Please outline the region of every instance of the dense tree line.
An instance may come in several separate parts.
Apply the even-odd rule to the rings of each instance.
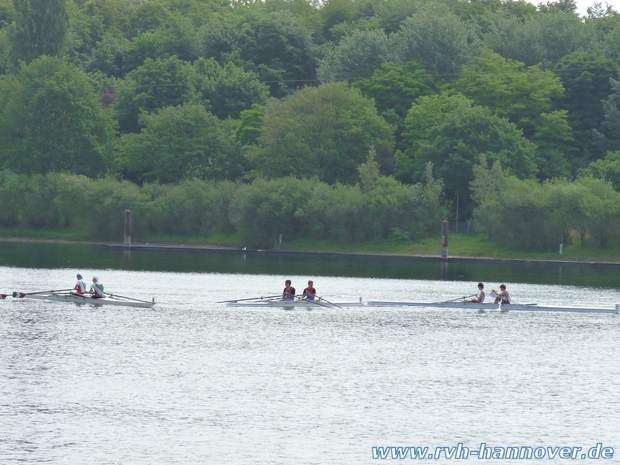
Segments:
[[[434,233],[447,213],[441,202],[442,185],[433,179],[429,170],[425,183],[405,185],[389,177],[381,176],[373,152],[359,168],[360,180],[356,185],[330,185],[315,179],[300,179],[285,177],[271,180],[257,179],[251,183],[237,183],[229,181],[187,180],[177,184],[145,183],[141,185],[108,177],[92,179],[85,176],[58,172],[30,176],[17,174],[9,170],[0,171],[0,227],[84,231],[92,238],[114,240],[122,236],[125,209],[132,210],[134,237],[138,240],[155,235],[199,236],[206,237],[219,233],[238,234],[239,244],[248,247],[273,247],[282,233],[285,239],[304,237],[336,240],[345,242],[384,239],[400,239],[417,240]]]
[[[272,220],[243,223],[245,207],[232,201],[241,197],[252,206],[262,194],[279,198],[279,187],[315,197],[331,221],[341,222],[333,192],[352,202],[370,202],[362,177],[370,162],[378,171],[385,209],[398,204],[405,219],[409,215],[403,195],[424,198],[417,190],[429,180],[429,165],[443,187],[438,206],[429,201],[425,211],[444,211],[459,197],[462,217],[473,215],[480,221],[482,208],[478,171],[498,162],[508,184],[548,190],[559,185],[581,186],[589,178],[620,187],[620,13],[597,3],[584,18],[577,15],[574,0],[559,0],[537,5],[521,0],[328,0],[319,4],[302,0],[270,0],[263,2],[201,0],[0,0],[0,168],[10,181],[46,190],[54,176],[69,176],[72,183],[88,183],[110,192],[171,192],[202,183],[225,191],[227,231],[235,220],[254,235],[270,237]],[[402,238],[418,236],[409,220],[385,219],[385,226],[376,226],[382,212],[377,206],[372,220],[365,209],[345,211],[368,224],[351,230],[315,218],[304,227],[302,220],[318,212],[272,203],[273,211],[308,211],[291,225],[293,234],[335,234],[343,240],[388,236],[398,230]],[[50,213],[15,213],[13,221],[35,227],[56,210],[49,208]],[[254,241],[263,245],[272,239]]]

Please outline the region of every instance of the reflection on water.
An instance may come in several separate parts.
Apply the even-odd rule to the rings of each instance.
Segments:
[[[365,256],[226,251],[205,251],[138,249],[130,251],[119,248],[74,244],[18,243],[0,241],[0,266],[43,268],[70,268],[117,269],[143,271],[204,272],[259,274],[343,276],[397,279],[412,279],[458,281],[471,281],[552,284],[560,284],[589,287],[620,288],[620,274],[616,266],[591,264],[575,265],[495,261],[481,262],[452,260],[448,263],[436,260],[426,260],[407,257],[379,257]]]

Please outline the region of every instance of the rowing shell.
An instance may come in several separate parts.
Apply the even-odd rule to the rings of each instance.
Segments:
[[[227,306],[232,307],[252,307],[275,308],[283,308],[288,309],[299,308],[303,308],[307,309],[325,307],[329,308],[348,307],[359,307],[364,305],[361,301],[349,302],[328,302],[324,300],[317,301],[319,300],[312,301],[300,299],[300,300],[291,301],[279,300],[267,300],[252,302],[243,301],[245,302],[235,301],[226,303]]]
[[[613,308],[597,308],[562,306],[554,306],[540,305],[535,303],[529,304],[502,304],[501,306],[493,303],[455,302],[428,303],[408,302],[396,302],[368,301],[367,306],[388,306],[392,307],[397,306],[427,307],[432,308],[446,308],[465,309],[515,311],[535,311],[558,312],[598,313],[607,313],[620,314],[620,305],[617,305]]]
[[[151,308],[155,305],[155,301],[150,302],[126,298],[122,298],[112,295],[108,295],[103,298],[94,298],[87,295],[82,295],[71,293],[44,293],[30,294],[17,292],[13,292],[13,297],[20,298],[35,299],[53,301],[58,301],[80,303],[86,303],[96,305],[106,305],[127,306],[147,308]]]

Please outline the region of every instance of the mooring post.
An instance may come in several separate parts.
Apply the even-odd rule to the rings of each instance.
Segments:
[[[126,248],[130,248],[131,246],[131,230],[132,218],[132,214],[131,210],[126,210],[125,213],[124,239],[124,247]]]
[[[443,260],[447,260],[448,256],[448,230],[449,230],[448,226],[449,222],[444,220],[442,223],[442,242],[441,257]]]

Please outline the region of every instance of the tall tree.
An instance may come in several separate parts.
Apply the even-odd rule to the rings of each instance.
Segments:
[[[406,148],[402,143],[402,133],[406,116],[412,104],[418,97],[437,93],[437,86],[433,77],[419,63],[409,62],[404,65],[400,65],[393,63],[384,63],[380,70],[376,70],[371,78],[355,82],[352,86],[361,90],[364,95],[369,98],[374,98],[376,106],[380,113],[388,122],[396,127],[396,141],[398,150],[402,150]]]
[[[106,145],[114,138],[115,124],[108,110],[101,108],[98,95],[94,90],[86,74],[75,67],[53,57],[41,57],[21,69],[18,75],[1,83],[4,98],[0,100],[0,166],[9,167],[17,172],[30,174],[63,171],[94,176],[107,171],[105,153]]]
[[[556,64],[554,72],[562,78],[563,85],[566,90],[566,97],[563,101],[563,106],[568,112],[568,120],[573,129],[576,144],[581,154],[581,162],[582,166],[593,160],[601,158],[605,153],[598,150],[592,144],[592,130],[599,128],[604,119],[603,102],[611,92],[611,78],[618,79],[619,67],[613,60],[604,57],[598,53],[580,50],[565,57]]]
[[[599,128],[594,130],[594,142],[603,153],[620,150],[620,80],[610,79],[612,90],[609,96],[603,103],[603,110],[604,118]]]
[[[506,58],[519,61],[531,66],[541,63],[546,66],[551,67],[563,57],[580,49],[592,51],[597,47],[596,31],[591,23],[584,24],[576,14],[570,12],[566,13],[558,12],[556,8],[548,12],[532,15],[524,19],[510,15],[498,15],[493,19],[488,32],[483,35],[484,46],[491,49]]]
[[[419,182],[425,177],[427,163],[433,163],[436,177],[443,179],[446,195],[451,199],[458,194],[466,214],[472,208],[469,199],[469,184],[473,177],[473,168],[483,154],[492,162],[498,161],[512,173],[521,178],[528,178],[536,172],[536,165],[533,159],[536,146],[523,137],[522,132],[512,123],[505,118],[499,117],[486,107],[474,106],[473,102],[461,95],[442,94],[433,96],[421,97],[415,102],[406,120],[405,140],[411,147],[403,154],[397,153],[395,161],[395,170],[397,177],[406,181]]]
[[[461,66],[469,61],[470,57],[476,55],[479,49],[479,42],[476,28],[473,23],[464,21],[457,16],[444,4],[431,4],[422,7],[419,12],[403,21],[399,30],[390,36],[389,46],[393,53],[393,61],[404,63],[411,61],[419,62],[432,74],[449,74],[458,72]]]
[[[573,139],[571,128],[567,121],[567,111],[559,109],[560,100],[565,94],[560,78],[551,71],[543,71],[539,65],[527,67],[524,63],[503,58],[498,54],[487,49],[482,51],[481,56],[473,58],[470,66],[463,67],[453,86],[477,104],[490,108],[500,116],[507,118],[521,129],[526,137],[539,146],[537,156],[539,168],[539,176],[544,179],[553,177],[569,175],[567,155],[571,152]]]
[[[225,119],[229,117],[238,118],[241,112],[248,109],[254,104],[264,104],[269,95],[269,89],[267,85],[259,81],[258,75],[253,72],[248,72],[230,62],[221,67],[213,58],[206,60],[201,58],[193,64],[196,71],[197,87],[200,91],[204,99],[209,101],[213,109],[212,112],[221,119]]]
[[[363,79],[370,78],[374,71],[380,68],[381,64],[389,61],[389,49],[387,35],[381,29],[358,30],[356,29],[340,40],[337,46],[332,50],[328,51],[325,57],[320,63],[317,73],[319,79],[323,81],[343,80],[352,81],[356,79]]]
[[[44,55],[60,57],[65,52],[69,22],[69,18],[67,10],[67,0],[14,0],[16,14],[13,32],[11,36],[11,52],[14,65],[20,60],[28,63],[37,58]]]
[[[210,179],[234,179],[240,175],[243,163],[232,126],[227,122],[223,122],[205,110],[204,106],[187,104],[175,107],[170,106],[152,114],[142,115],[143,130],[138,134],[125,134],[118,142],[118,166],[128,179],[137,182],[150,182],[175,183],[187,178]]]
[[[195,87],[195,71],[191,64],[180,60],[174,56],[170,58],[154,60],[147,59],[143,65],[128,74],[124,84],[120,88],[118,98],[113,105],[117,111],[117,118],[120,123],[121,132],[139,132],[140,127],[139,118],[142,112],[151,112],[170,106],[181,105],[187,103],[201,103],[206,106],[209,102],[204,102]]]
[[[278,177],[290,175],[302,178],[316,177],[327,183],[342,182],[351,184],[357,182],[357,166],[364,162],[369,149],[374,145],[377,155],[377,161],[384,170],[390,170],[393,146],[393,129],[377,112],[372,101],[363,97],[359,90],[350,88],[344,83],[328,83],[315,88],[308,88],[298,91],[285,100],[268,103],[258,147],[248,151],[247,156],[257,171],[268,177]]]

